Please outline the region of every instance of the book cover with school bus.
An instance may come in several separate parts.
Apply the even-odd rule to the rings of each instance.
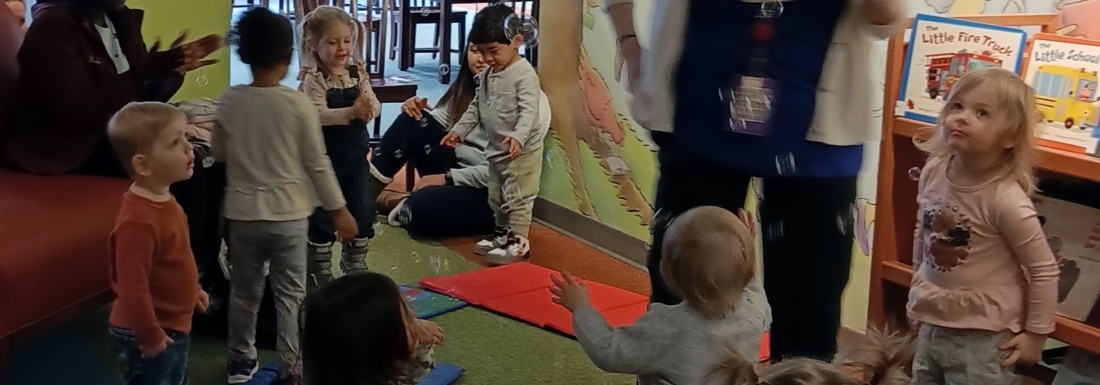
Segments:
[[[1081,38],[1039,33],[1032,39],[1023,78],[1035,90],[1037,107],[1041,118],[1041,124],[1037,131],[1041,145],[1079,153],[1097,154],[1098,139],[1094,136],[1100,133],[1096,129],[1100,96],[1097,92],[1098,76],[1100,69],[1100,42]]]
[[[1023,63],[1023,53],[1026,48],[1026,32],[1020,29],[924,14],[917,14],[911,31],[903,69],[903,78],[898,99],[897,114],[904,117],[930,123],[935,123],[948,95],[957,81],[969,71],[990,67],[1000,67],[1019,74]]]

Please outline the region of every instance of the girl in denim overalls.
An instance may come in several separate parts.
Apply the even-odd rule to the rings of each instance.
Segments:
[[[340,267],[344,274],[367,270],[366,258],[369,238],[373,237],[374,212],[370,195],[367,122],[378,115],[380,105],[371,88],[365,64],[355,59],[356,45],[363,40],[363,29],[352,17],[339,8],[322,6],[307,14],[301,23],[302,65],[299,76],[300,90],[307,94],[319,110],[326,147],[349,210],[359,226],[359,234],[352,240],[344,239]],[[332,246],[337,241],[331,216],[323,210],[317,210],[309,219],[309,244],[308,283],[311,287],[331,281]]]

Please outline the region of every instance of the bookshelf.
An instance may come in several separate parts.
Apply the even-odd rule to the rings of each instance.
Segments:
[[[912,141],[930,133],[931,124],[896,116],[895,112],[906,50],[905,35],[897,34],[888,41],[886,82],[883,115],[883,137],[881,142],[873,252],[872,259],[869,310],[869,321],[879,326],[888,323],[905,325],[905,306],[912,273],[913,230],[916,222],[917,206],[917,183],[911,175],[914,168],[918,170],[924,165],[925,154],[915,147]],[[1100,182],[1100,158],[1040,146],[1040,168],[1053,173]],[[1100,328],[1058,315],[1056,331],[1050,337],[1100,355]],[[990,15],[963,17],[961,19],[1013,27],[1038,27],[1043,32],[1054,32],[1056,15],[1051,14],[1026,14],[1022,15]]]

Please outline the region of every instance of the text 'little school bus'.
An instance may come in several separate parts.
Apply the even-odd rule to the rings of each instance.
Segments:
[[[1042,65],[1037,69],[1032,86],[1036,93],[1037,107],[1043,119],[1049,122],[1062,122],[1067,129],[1077,126],[1081,129],[1086,129],[1096,126],[1097,118],[1096,92],[1098,76],[1096,71],[1087,71],[1083,68],[1074,68],[1057,65]]]
[[[934,99],[942,95],[946,98],[956,81],[970,71],[988,67],[1001,67],[1003,60],[992,56],[992,52],[970,53],[966,49],[953,53],[927,55],[928,63],[927,91],[930,98]]]

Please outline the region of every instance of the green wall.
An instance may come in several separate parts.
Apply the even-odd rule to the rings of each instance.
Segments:
[[[148,44],[152,44],[160,36],[163,46],[171,43],[183,29],[189,29],[190,41],[209,34],[225,35],[229,28],[231,15],[230,0],[128,0],[127,5],[132,8],[146,10],[143,26],[143,34]],[[172,100],[179,100],[208,97],[216,99],[229,84],[229,50],[224,48],[211,56],[221,62],[188,73],[183,86]]]

